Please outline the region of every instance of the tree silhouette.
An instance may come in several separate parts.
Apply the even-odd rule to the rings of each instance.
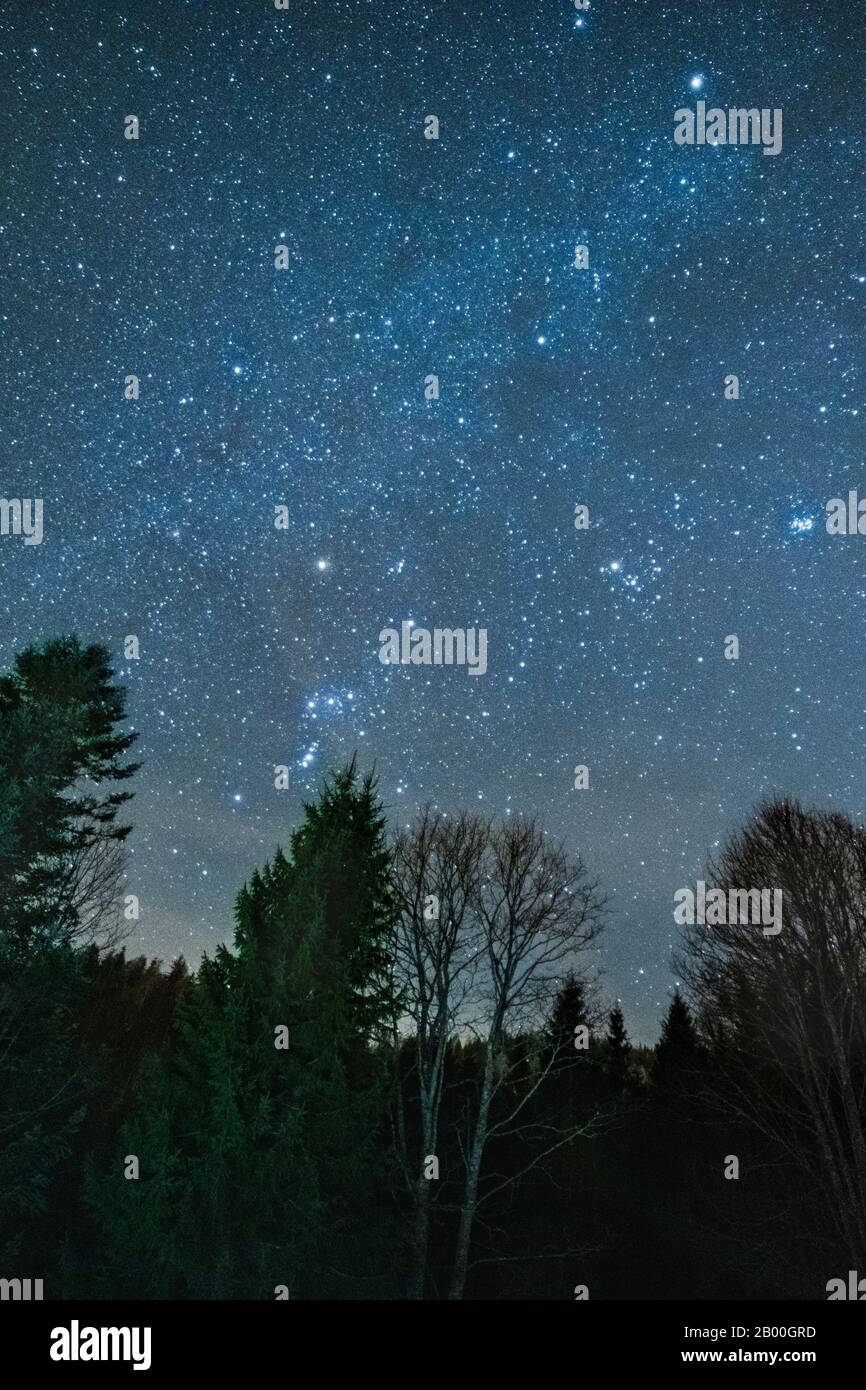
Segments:
[[[669,1086],[682,1083],[694,1074],[703,1056],[703,1052],[691,1011],[677,988],[676,989],[663,1022],[660,1039],[656,1049],[652,1074],[654,1082],[660,1086]]]
[[[113,684],[108,652],[102,645],[83,647],[74,635],[27,648],[16,656],[13,671],[0,679],[0,936],[23,952],[45,942],[62,943],[110,929],[119,921],[119,848],[132,827],[116,823],[118,811],[132,793],[119,791],[99,794],[91,788],[129,779],[140,766],[122,759],[138,735],[117,732],[125,716],[125,691]]]

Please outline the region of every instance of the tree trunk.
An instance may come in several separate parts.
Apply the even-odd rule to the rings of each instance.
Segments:
[[[467,1175],[464,1199],[461,1211],[454,1265],[449,1293],[449,1300],[459,1300],[463,1298],[468,1269],[468,1263],[472,1231],[476,1207],[478,1183],[480,1174],[481,1148],[476,1144],[473,1151]]]
[[[424,1300],[430,1220],[430,1182],[421,1173],[416,1186],[416,1205],[412,1244],[413,1253],[408,1294],[410,1300]]]
[[[489,1112],[493,1090],[493,1050],[488,1053],[485,1068],[485,1079],[479,1109],[478,1118],[469,1157],[464,1195],[460,1217],[452,1278],[449,1293],[449,1300],[459,1300],[463,1298],[467,1274],[472,1232],[477,1205],[477,1197],[483,1153],[486,1142]]]

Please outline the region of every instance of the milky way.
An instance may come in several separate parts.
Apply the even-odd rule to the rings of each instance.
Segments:
[[[863,538],[826,534],[825,501],[861,486],[864,424],[864,21],[851,4],[662,4],[600,0],[580,12],[570,0],[426,5],[415,0],[293,0],[284,12],[267,0],[17,1],[0,14],[4,162],[0,243],[4,273],[0,495],[44,499],[43,544],[0,536],[0,666],[27,642],[67,629],[109,644],[126,685],[141,758],[127,881],[142,903],[133,948],[192,961],[230,935],[234,892],[297,823],[302,799],[353,750],[378,772],[389,816],[403,822],[421,802],[504,815],[537,814],[599,873],[612,898],[601,962],[634,1036],[652,1038],[672,985],[673,893],[701,873],[707,853],[770,791],[862,815],[866,804]],[[424,627],[485,627],[489,670],[381,665],[378,633],[409,619]],[[676,145],[673,112],[696,103],[784,110],[783,149]],[[126,635],[139,636],[141,660],[123,661]],[[290,768],[290,789],[274,790],[274,766]],[[140,399],[123,398],[127,375],[140,377]],[[575,765],[589,766],[589,788],[574,790]],[[740,400],[724,399],[727,375],[739,376]],[[739,636],[740,660],[724,659],[727,635]],[[127,115],[139,116],[139,140],[123,138]],[[576,505],[589,507],[589,529],[574,529]],[[288,246],[289,270],[275,270],[276,246]],[[424,398],[428,375],[439,376],[439,400]],[[423,136],[429,114],[439,117],[439,140]],[[575,268],[576,245],[589,247],[588,269]]]

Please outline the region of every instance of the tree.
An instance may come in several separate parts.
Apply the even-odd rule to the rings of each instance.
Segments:
[[[172,1047],[179,1008],[190,992],[190,974],[181,956],[164,971],[159,960],[127,959],[123,950],[107,951],[92,945],[76,953],[81,985],[75,1001],[74,1030],[79,1050],[86,1059],[97,1087],[84,1126],[86,1140],[91,1146],[102,1142],[105,1136],[114,1136],[121,1123],[129,1118],[136,1099],[141,1072],[150,1056],[166,1053]]]
[[[524,1173],[512,1174],[480,1191],[482,1164],[490,1141],[532,1127],[530,1106],[549,1073],[550,1063],[523,1069],[523,1082],[516,1089],[509,1065],[509,1035],[532,1030],[543,1018],[556,994],[563,961],[594,943],[602,928],[604,901],[581,859],[570,859],[562,847],[552,845],[535,821],[512,821],[490,831],[480,884],[472,906],[480,937],[479,978],[474,994],[475,1018],[469,1022],[480,1041],[483,1061],[477,1101],[460,1139],[464,1165],[464,1181],[449,1299],[462,1299],[467,1278],[473,1228],[481,1205]],[[533,1168],[575,1135],[567,1125],[564,1132],[555,1132],[544,1147],[535,1146],[528,1167]],[[498,1112],[497,1101],[507,1096],[509,1102]]]
[[[107,649],[96,645],[84,647],[71,635],[29,647],[16,656],[12,673],[0,678],[0,934],[19,951],[30,951],[45,942],[56,944],[109,929],[119,920],[120,847],[132,828],[116,823],[120,807],[130,798],[131,792],[99,793],[100,784],[130,779],[139,765],[122,761],[137,735],[117,732],[125,716],[125,692],[113,684]]]
[[[543,1054],[551,1074],[544,1087],[544,1101],[551,1110],[551,1123],[578,1125],[592,1119],[594,1128],[600,1123],[601,1115],[610,1111],[610,1089],[604,1069],[604,1043],[597,1030],[606,1017],[597,1001],[594,988],[572,968],[567,973],[551,1009],[542,1037]]]
[[[315,1222],[315,1203],[301,1142],[302,1111],[287,1103],[269,1021],[262,1020],[237,979],[236,962],[223,950],[216,961],[204,958],[188,1000],[180,1006],[177,1045],[166,1055],[153,1057],[146,1072],[136,1113],[97,1165],[90,1165],[85,1176],[85,1198],[98,1235],[92,1244],[100,1254],[76,1272],[76,1294],[116,1298],[273,1298],[276,1284],[294,1285],[295,1271],[309,1254],[306,1233]],[[136,1158],[140,1176],[127,1179],[127,1162]]]
[[[84,962],[71,946],[81,936],[102,934],[118,920],[122,843],[131,828],[115,822],[128,793],[101,794],[100,784],[129,778],[137,768],[122,759],[136,736],[117,732],[125,712],[123,691],[115,686],[104,647],[84,647],[72,636],[29,647],[17,655],[12,672],[0,678],[0,1191],[0,1250],[19,1251],[25,1230],[32,1247],[49,1213],[70,1187],[69,1161],[96,1088],[95,1070],[76,1026],[85,985]]]
[[[653,1081],[661,1086],[678,1086],[696,1073],[703,1054],[697,1030],[690,1009],[677,988],[674,993],[662,1026],[660,1039],[656,1049],[653,1070]]]
[[[841,813],[806,811],[797,801],[785,800],[764,803],[742,831],[730,838],[706,878],[729,898],[732,890],[782,891],[782,931],[770,935],[759,925],[737,921],[686,929],[681,967],[697,1010],[701,1034],[709,1041],[721,1079],[716,1099],[730,1117],[747,1123],[752,1133],[773,1146],[777,1159],[789,1159],[813,1208],[824,1206],[851,1267],[866,1263],[866,831]]]
[[[89,1094],[74,1041],[74,1011],[78,981],[76,963],[68,949],[47,946],[34,956],[10,960],[10,952],[0,942],[0,1258],[6,1268],[19,1267],[32,1251],[24,1246],[25,1234],[30,1243],[37,1241],[41,1222],[51,1208],[51,1192],[82,1123]]]
[[[155,1062],[136,1118],[125,1130],[109,1165],[88,1179],[88,1198],[106,1253],[101,1286],[118,1297],[129,1291],[130,1270],[143,1270],[150,1297],[273,1297],[275,1287],[285,1284],[293,1298],[369,1296],[389,1286],[395,1263],[386,1214],[388,1193],[385,1059],[375,1042],[393,1022],[384,943],[391,929],[390,864],[373,777],[359,778],[353,763],[330,780],[291,838],[291,851],[256,871],[237,899],[234,949],[203,960],[188,1003],[180,1009],[180,1038],[168,1057]],[[141,1180],[124,1181],[121,1161],[126,1154],[139,1156]]]
[[[588,1049],[576,1048],[576,1042],[580,1040],[579,1029],[586,1029],[587,1039],[591,1032],[592,1022],[585,983],[572,968],[567,974],[562,986],[555,998],[545,1032],[547,1042],[554,1054],[558,1070],[573,1064],[576,1050],[586,1055]]]
[[[391,856],[373,774],[360,777],[354,760],[327,782],[317,804],[305,806],[305,820],[291,838],[291,858],[274,868],[261,905],[259,930],[266,952],[273,952],[273,942],[285,943],[283,1011],[271,1019],[291,1025],[291,1057],[295,1070],[294,1102],[304,1110],[304,1144],[316,1171],[317,1194],[323,1210],[318,1249],[305,1274],[306,1296],[367,1296],[394,1273],[393,1233],[388,1229],[388,1200],[393,1178],[387,1136],[389,1089],[386,1046],[398,1014],[389,950],[395,918]],[[257,958],[258,944],[250,933],[249,947],[239,950],[241,967]],[[379,1212],[384,1220],[370,1222],[369,1211]]]
[[[631,1046],[627,1033],[623,1013],[618,1003],[608,1014],[608,1027],[605,1039],[605,1064],[607,1072],[615,1085],[621,1088],[629,1082],[631,1075]]]
[[[395,839],[395,891],[401,914],[394,935],[395,979],[411,1034],[405,1046],[394,1045],[399,1091],[396,1126],[405,1182],[414,1210],[410,1297],[422,1298],[435,1188],[426,1164],[451,1155],[451,1126],[457,1145],[458,1229],[448,1297],[462,1299],[469,1267],[470,1245],[480,1210],[579,1133],[590,1133],[598,1118],[553,1118],[545,1089],[558,1053],[539,1033],[562,983],[562,962],[594,941],[601,927],[604,902],[583,864],[552,843],[534,822],[498,824],[474,815],[446,816],[427,808]],[[482,1168],[490,1143],[510,1140],[520,1153],[520,1167],[482,1183]],[[442,1116],[448,1111],[449,1134],[442,1133]],[[416,1126],[413,1134],[407,1127],[407,1114]]]
[[[456,1033],[474,981],[481,941],[473,915],[490,828],[483,818],[466,814],[453,817],[437,814],[429,806],[424,808],[412,826],[396,836],[394,855],[394,893],[399,910],[393,936],[394,977],[405,1018],[412,1022],[411,1049],[414,1066],[407,1077],[400,1066],[403,1056],[396,1030],[392,1048],[396,1066],[396,1105],[398,1148],[404,1182],[414,1208],[409,1298],[424,1298],[432,1206],[438,1185],[429,1178],[428,1159],[439,1156],[440,1120],[446,1085],[446,1064],[449,1045]],[[406,1094],[411,1082],[417,1098],[417,1133],[409,1135],[406,1122]]]

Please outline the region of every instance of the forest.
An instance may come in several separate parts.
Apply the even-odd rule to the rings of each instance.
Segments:
[[[233,939],[196,965],[128,957],[123,941],[123,874],[137,764],[125,701],[106,648],[67,635],[24,648],[0,682],[0,1276],[43,1278],[46,1299],[559,1300],[826,1299],[828,1282],[866,1268],[866,831],[850,817],[780,797],[751,808],[703,874],[723,894],[766,884],[784,893],[784,930],[771,934],[730,921],[682,926],[673,992],[654,1048],[632,1045],[620,1006],[605,998],[594,967],[611,912],[603,887],[578,851],[554,842],[536,820],[426,807],[399,829],[388,824],[373,774],[353,761],[332,771],[270,862],[252,865],[235,901]]]

